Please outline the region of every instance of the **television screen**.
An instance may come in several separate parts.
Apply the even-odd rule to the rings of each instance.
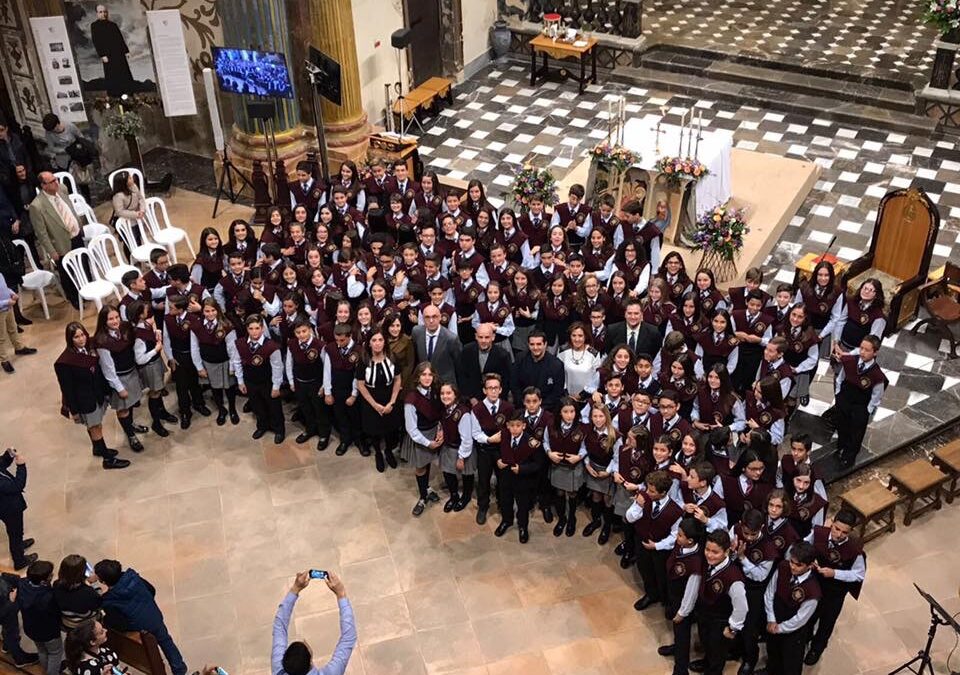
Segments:
[[[284,55],[276,52],[262,52],[250,50],[213,47],[214,69],[217,75],[219,85],[222,91],[244,95],[270,97],[293,98],[292,86]]]

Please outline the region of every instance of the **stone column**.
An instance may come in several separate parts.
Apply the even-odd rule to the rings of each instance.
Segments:
[[[225,47],[278,52],[285,55],[295,91],[298,83],[297,71],[303,65],[291,60],[292,48],[287,13],[287,0],[232,0],[221,4],[219,9],[223,25]],[[234,123],[230,134],[229,145],[234,163],[249,175],[255,160],[267,161],[267,144],[262,121],[250,119],[246,111],[247,102],[253,100],[270,100],[242,96],[235,94],[223,94],[221,100],[232,107]],[[306,153],[315,143],[311,131],[300,123],[300,112],[297,98],[289,99],[277,99],[276,114],[273,119],[277,156],[284,161],[288,175],[293,173],[297,162],[304,158]]]
[[[370,125],[362,105],[360,79],[351,0],[310,0],[309,4],[311,21],[309,42],[339,63],[341,68],[341,103],[340,107],[322,98],[321,106],[331,171],[335,173],[340,162],[347,159],[358,161],[364,159],[369,145]],[[377,17],[369,17],[372,22]]]

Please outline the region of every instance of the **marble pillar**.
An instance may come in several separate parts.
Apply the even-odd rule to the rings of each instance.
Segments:
[[[290,59],[293,51],[287,9],[287,0],[232,0],[221,4],[220,10],[223,26],[225,47],[278,52],[287,56],[287,63],[295,90],[298,85],[297,70],[302,65]],[[263,121],[249,118],[246,107],[248,101],[270,101],[266,99],[241,96],[236,94],[221,94],[221,103],[231,105],[234,121],[229,140],[232,161],[249,176],[255,160],[267,161],[267,142]],[[276,100],[276,113],[273,119],[273,130],[276,140],[277,157],[284,161],[288,175],[292,175],[297,164],[316,143],[312,129],[301,125],[298,98]]]
[[[360,79],[351,0],[310,0],[310,31],[308,37],[310,43],[339,63],[341,68],[341,106],[336,105],[324,99],[320,101],[331,172],[336,172],[340,162],[348,159],[359,162],[364,161],[369,145],[370,125],[362,105]]]

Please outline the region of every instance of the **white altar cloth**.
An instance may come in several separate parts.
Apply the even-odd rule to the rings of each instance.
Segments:
[[[733,144],[733,133],[726,130],[709,131],[705,127],[699,144],[698,157],[708,170],[708,175],[698,181],[695,191],[697,215],[727,201],[732,195],[732,180],[731,155]],[[624,125],[624,146],[640,155],[638,167],[653,171],[657,161],[662,157],[688,156],[687,132],[684,132],[683,149],[679,152],[681,128],[677,126],[660,124],[660,154],[656,152],[657,145],[656,138],[657,115],[648,115],[642,118],[630,118]],[[696,124],[694,123],[689,155],[693,156],[696,143]]]

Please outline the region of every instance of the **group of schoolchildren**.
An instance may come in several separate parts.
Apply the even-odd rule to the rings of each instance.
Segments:
[[[145,390],[154,433],[166,437],[170,422],[188,430],[192,414],[212,415],[205,394],[209,388],[218,425],[239,424],[238,394],[256,419],[255,439],[272,432],[278,445],[285,439],[284,398],[296,398],[301,443],[317,436],[322,451],[337,428],[340,456],[354,443],[365,456],[376,451],[378,471],[403,459],[415,464],[421,497],[413,515],[440,497],[429,486],[429,464],[438,460],[451,496],[444,511],[461,511],[470,504],[476,474],[481,498],[495,478],[501,535],[517,520],[526,543],[530,511],[538,501],[556,536],[575,534],[578,505],[591,511],[583,536],[624,532],[617,553],[624,568],[637,564],[646,590],[638,610],[662,602],[676,626],[676,672],[686,672],[690,625],[697,617],[708,672],[720,672],[728,645],[735,643],[748,673],[756,666],[758,636],[767,636],[770,672],[796,672],[793,655],[802,650],[811,626],[819,625],[805,661],[817,662],[845,594],[862,580],[862,554],[850,538],[847,513],[823,526],[827,500],[809,461],[810,441],[795,436],[790,454],[778,462],[777,451],[794,408],[809,403],[809,386],[821,358],[831,359],[837,400],[824,419],[838,429],[838,463],[851,466],[887,381],[875,360],[886,325],[882,285],[868,278],[850,296],[825,261],[797,288],[782,284],[766,294],[760,269],[747,270],[745,285],[720,293],[708,268],[689,275],[679,253],[660,254],[666,220],[644,221],[641,202],[618,204],[608,195],[589,205],[579,184],[550,214],[537,198],[523,214],[489,204],[480,181],[470,181],[465,194],[442,188],[434,172],[413,180],[404,163],[373,163],[365,176],[348,161],[328,183],[309,162],[299,165],[289,207],[269,209],[260,237],[246,221],[233,221],[225,240],[215,228],[204,228],[194,264],[171,264],[163,251],[154,252],[149,273],[124,275],[125,295],[119,305],[102,308],[92,337],[79,322],[67,326],[65,350],[56,363],[64,413],[87,427],[95,455],[110,469],[128,465],[103,440],[102,422],[107,406],[113,408],[134,452],[144,449],[133,415]],[[563,361],[567,398],[548,406],[537,387],[524,387],[517,401],[495,372],[482,374],[483,399],[466,401],[454,377],[443,377],[433,352],[438,330],[466,346],[481,326],[494,328],[494,345],[512,359]],[[440,329],[427,325],[422,347],[407,337],[431,306],[440,310]],[[166,369],[176,386],[177,416],[164,406]]]

